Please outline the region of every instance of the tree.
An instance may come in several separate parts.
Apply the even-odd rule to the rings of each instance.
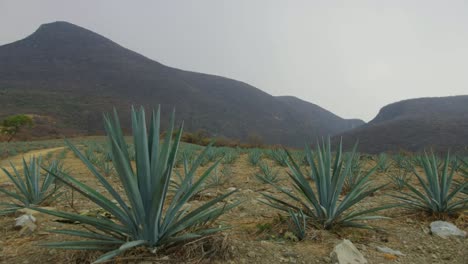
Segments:
[[[3,120],[2,124],[1,133],[6,134],[8,137],[8,141],[9,143],[20,130],[21,128],[26,126],[30,127],[33,125],[33,121],[31,117],[25,115],[19,114],[21,115],[16,115],[10,116]]]

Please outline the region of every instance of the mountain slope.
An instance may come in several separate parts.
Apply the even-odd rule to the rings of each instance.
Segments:
[[[375,153],[386,151],[398,151],[402,150],[411,151],[420,151],[432,149],[436,151],[445,151],[448,149],[458,152],[467,152],[468,148],[468,95],[459,96],[432,98],[422,98],[407,100],[391,104],[382,108],[379,113],[373,120],[366,124],[353,130],[347,131],[335,137],[336,142],[342,136],[345,145],[348,149],[357,140],[359,140],[359,150],[364,152]]]
[[[303,144],[304,140],[340,132],[359,123],[343,119],[315,105],[302,101],[299,106],[286,100],[272,96],[248,84],[222,77],[186,71],[168,67],[122,47],[108,39],[93,32],[66,22],[56,22],[40,26],[38,30],[24,39],[0,47],[0,105],[5,106],[0,109],[0,118],[13,113],[27,113],[53,117],[57,122],[59,131],[72,130],[76,133],[96,133],[102,130],[102,112],[111,111],[114,106],[121,114],[123,125],[128,127],[128,113],[131,105],[141,105],[151,108],[161,105],[166,116],[175,107],[178,120],[185,120],[185,129],[191,131],[202,129],[207,130],[215,136],[244,139],[253,134],[261,136],[265,142],[298,146]]]

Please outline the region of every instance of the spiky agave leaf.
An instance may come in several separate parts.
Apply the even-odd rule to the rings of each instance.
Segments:
[[[468,160],[460,158],[461,162],[460,170],[461,170],[462,175],[464,178],[464,180],[463,181],[458,183],[458,185],[460,185],[464,183],[468,182]],[[468,186],[465,186],[461,192],[468,194]]]
[[[350,226],[364,228],[373,228],[357,221],[386,218],[381,216],[369,216],[369,214],[395,206],[390,205],[364,210],[352,210],[351,208],[376,191],[384,186],[380,186],[371,188],[369,178],[374,173],[377,168],[373,168],[357,180],[357,181],[343,198],[341,202],[340,199],[346,179],[351,172],[353,159],[356,154],[356,145],[345,163],[342,158],[342,146],[341,141],[334,158],[331,149],[330,137],[326,142],[323,142],[322,146],[318,145],[317,150],[314,154],[309,148],[305,148],[311,171],[310,175],[305,175],[288,152],[288,166],[290,170],[289,176],[293,182],[295,189],[299,195],[293,193],[275,184],[272,184],[275,188],[294,201],[292,202],[264,193],[263,195],[266,199],[265,203],[275,208],[288,212],[292,210],[297,212],[301,210],[306,215],[310,218],[312,222],[317,228],[328,229],[338,226]],[[309,180],[314,180],[315,191]]]
[[[423,190],[420,190],[408,182],[405,184],[410,192],[402,192],[398,195],[393,196],[402,203],[404,207],[415,210],[419,210],[434,214],[453,214],[468,209],[468,198],[463,198],[457,196],[462,190],[468,186],[467,182],[456,185],[453,184],[453,178],[457,166],[451,166],[450,154],[448,152],[444,161],[441,167],[438,160],[434,154],[428,155],[426,152],[421,159],[421,164],[424,170],[424,178],[415,169],[414,172]]]
[[[159,110],[151,116],[149,132],[147,131],[145,113],[143,109],[139,111],[132,109],[132,120],[133,142],[135,153],[135,167],[132,167],[131,156],[124,138],[118,117],[115,111],[113,119],[107,114],[104,120],[116,174],[124,189],[124,194],[120,194],[84,155],[73,145],[67,141],[68,145],[87,167],[106,190],[110,197],[108,198],[91,187],[64,173],[56,174],[55,176],[88,199],[113,215],[115,220],[78,215],[73,213],[62,212],[37,209],[39,211],[95,227],[96,232],[87,231],[77,232],[70,230],[63,230],[59,232],[93,240],[48,243],[44,246],[64,248],[100,250],[109,251],[94,262],[98,263],[111,259],[125,251],[134,247],[144,246],[150,248],[153,252],[162,247],[171,245],[217,232],[224,229],[223,227],[209,228],[204,223],[212,222],[225,212],[238,204],[238,203],[217,205],[234,192],[229,192],[214,199],[191,211],[185,206],[187,202],[199,189],[204,181],[215,167],[217,163],[209,167],[198,179],[194,181],[195,173],[209,148],[205,149],[187,171],[180,188],[172,195],[172,200],[168,201],[168,190],[182,131],[182,126],[173,139],[174,119],[174,114],[172,114],[170,125],[162,144],[159,139],[160,131],[160,117]]]
[[[15,201],[12,203],[6,203],[2,204],[5,209],[0,212],[0,214],[8,214],[13,212],[20,208],[43,205],[50,203],[59,197],[61,193],[59,192],[60,186],[55,185],[55,179],[50,172],[45,173],[41,172],[42,159],[32,156],[28,163],[23,157],[23,172],[18,171],[16,167],[11,163],[13,174],[4,168],[2,168],[3,171],[13,184],[16,189],[15,193],[0,187],[0,192],[4,193]],[[61,165],[58,161],[52,161],[48,168],[49,171],[54,172],[58,171]]]

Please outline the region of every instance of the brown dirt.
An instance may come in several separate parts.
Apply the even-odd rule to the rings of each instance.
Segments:
[[[379,220],[372,223],[377,227],[381,228],[385,231],[369,231],[349,228],[327,231],[311,229],[305,241],[293,242],[283,238],[288,226],[279,221],[279,212],[259,202],[262,192],[278,193],[270,187],[257,181],[253,175],[258,169],[249,164],[245,153],[232,167],[233,175],[223,186],[205,191],[211,193],[222,193],[232,186],[240,190],[229,199],[242,201],[241,205],[219,219],[219,223],[225,223],[231,226],[230,230],[224,232],[232,255],[231,260],[205,260],[201,262],[239,263],[330,263],[329,255],[336,243],[345,238],[351,240],[371,263],[468,263],[468,244],[466,239],[444,239],[433,236],[429,233],[429,224],[433,219],[426,215],[407,212],[399,208],[388,209],[381,214],[392,218],[388,220]],[[63,236],[47,233],[46,229],[68,227],[66,224],[56,222],[54,217],[38,215],[39,228],[33,235],[24,237],[13,228],[14,216],[0,217],[0,263],[86,263],[96,257],[95,252],[90,255],[86,253],[43,248],[37,244],[48,241],[65,241]],[[65,161],[73,176],[103,192],[103,190],[79,161],[69,152]],[[395,191],[388,186],[362,202],[361,207],[370,207],[392,202],[392,198],[387,195]],[[156,257],[152,258],[142,257],[138,260],[138,254],[136,258],[123,258],[115,263],[180,263],[181,260]],[[97,207],[75,193],[73,205],[75,211]],[[394,257],[378,252],[375,246],[385,246],[402,252],[406,256]],[[54,206],[61,210],[71,211],[71,199],[69,193]],[[454,219],[448,219],[462,229],[468,232],[468,219],[466,214]],[[378,173],[372,176],[377,185],[389,181],[385,175]],[[283,184],[290,187],[285,168],[275,167],[281,170],[284,179]],[[37,155],[59,150],[59,148],[33,152]],[[195,206],[204,202],[196,200],[190,202]],[[11,158],[14,163],[19,162],[20,157]],[[0,202],[6,199],[5,195],[0,195]],[[0,184],[6,179],[0,176]],[[117,184],[117,180],[114,178],[110,181]],[[6,161],[1,161],[2,166]]]

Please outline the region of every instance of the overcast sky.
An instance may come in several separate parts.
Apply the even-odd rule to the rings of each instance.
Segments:
[[[292,95],[319,105],[345,118],[361,118],[367,121],[373,118],[384,105],[407,98],[468,94],[468,1],[396,0],[387,1],[381,0],[358,1],[264,0],[118,1],[114,0],[84,1],[42,1],[0,0],[0,45],[23,38],[35,31],[40,24],[61,20],[73,23],[101,34],[126,47],[167,65],[183,69],[220,75],[246,82],[274,95]]]

